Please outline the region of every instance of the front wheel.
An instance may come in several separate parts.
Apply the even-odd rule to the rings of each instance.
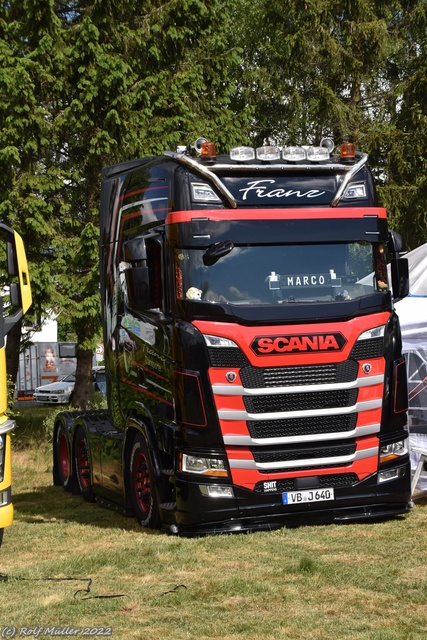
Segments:
[[[161,524],[157,494],[155,484],[155,474],[150,453],[146,442],[142,435],[138,433],[135,437],[131,453],[129,464],[130,490],[131,498],[135,516],[142,526],[154,529],[160,528]]]
[[[90,453],[86,434],[82,428],[78,427],[76,434],[74,452],[75,450],[75,466],[77,479],[80,491],[84,499],[89,502],[93,502],[95,498],[92,485],[92,475]]]

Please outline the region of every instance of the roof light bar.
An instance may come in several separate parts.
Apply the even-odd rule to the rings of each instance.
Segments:
[[[230,150],[230,159],[237,161],[249,161],[255,159],[255,151],[252,147],[244,146],[240,146]]]
[[[329,160],[330,154],[328,148],[321,146],[312,146],[307,149],[307,160],[317,162],[327,160]]]
[[[304,148],[299,146],[287,146],[282,149],[282,158],[287,161],[292,162],[300,162],[305,160],[307,156]]]
[[[276,160],[280,159],[280,151],[278,147],[274,146],[266,145],[267,146],[258,147],[256,150],[256,157],[258,160],[269,161]]]

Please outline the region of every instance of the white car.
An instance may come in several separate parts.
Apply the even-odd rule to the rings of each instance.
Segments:
[[[34,394],[34,400],[39,403],[58,404],[68,404],[70,401],[71,395],[73,391],[75,383],[75,374],[69,374],[57,382],[41,386],[36,388]]]

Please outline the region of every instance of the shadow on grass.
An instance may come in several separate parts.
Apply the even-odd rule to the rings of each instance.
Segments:
[[[15,509],[15,521],[39,524],[51,523],[56,521],[67,522],[103,528],[118,528],[133,531],[151,533],[159,532],[142,529],[135,519],[103,507],[99,504],[86,502],[81,496],[77,496],[67,492],[61,487],[52,486],[35,488],[32,492],[13,493],[13,501]]]

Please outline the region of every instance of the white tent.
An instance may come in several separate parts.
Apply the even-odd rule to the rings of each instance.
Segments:
[[[407,362],[409,397],[409,412],[410,448],[419,447],[427,450],[427,243],[406,254],[409,262],[410,293],[408,297],[396,303],[395,307],[401,323],[403,347]],[[417,485],[420,490],[427,490],[427,471],[423,472]],[[411,465],[413,472],[418,462],[419,455],[411,450]]]

